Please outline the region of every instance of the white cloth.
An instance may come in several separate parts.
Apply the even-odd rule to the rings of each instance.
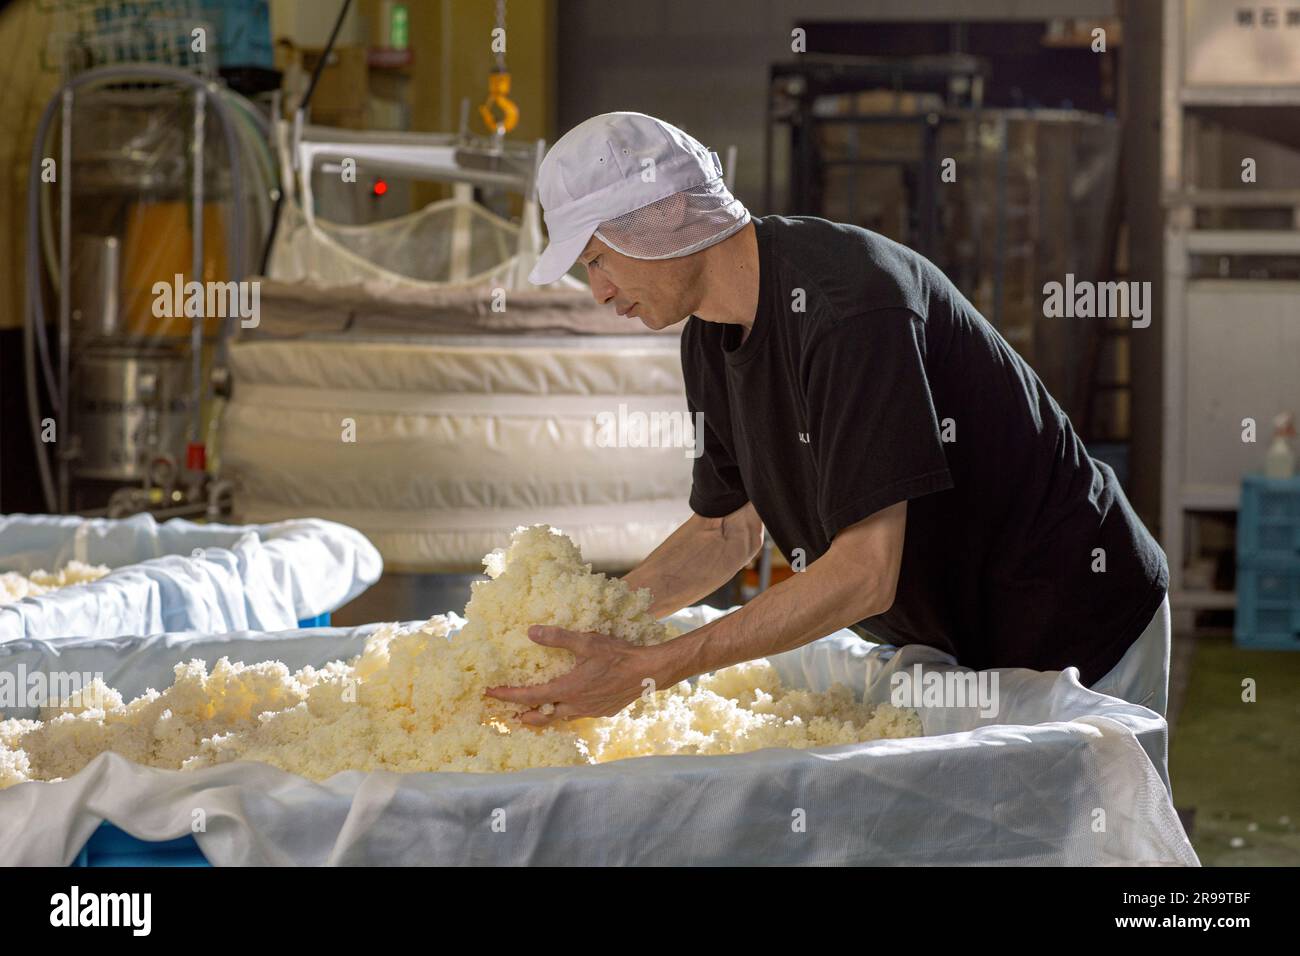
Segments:
[[[38,515],[0,515],[0,569],[28,573],[39,568],[55,570],[73,559],[114,568],[101,579],[0,606],[0,642],[70,636],[109,637],[191,630],[222,632],[244,629],[277,630],[296,627],[299,621],[337,609],[377,581],[384,566],[378,551],[358,530],[319,519],[301,519],[263,525],[198,524],[176,518],[159,525],[147,513],[120,520]]]
[[[54,784],[30,783],[0,791],[0,865],[69,863],[103,818],[146,840],[163,840],[189,834],[195,809],[206,816],[206,830],[195,835],[204,854],[216,865],[419,864],[1198,864],[1153,758],[1164,753],[1166,723],[1152,711],[1084,689],[1072,668],[1062,673],[1000,670],[1000,716],[987,719],[971,708],[922,707],[925,737],[805,751],[772,749],[737,756],[640,758],[591,767],[541,769],[508,774],[341,774],[319,785],[255,762],[230,764],[190,773],[142,769],[111,753],[99,756],[74,778]],[[282,657],[291,668],[356,654],[373,626],[282,634],[182,635],[127,640],[0,644],[0,668],[56,666],[70,670],[100,669],[127,697],[165,681],[171,664],[183,659]],[[888,700],[893,673],[919,665],[926,674],[963,671],[942,653],[926,647],[884,648],[843,631],[773,659],[787,683],[820,689],[839,679],[873,700]],[[694,607],[673,618],[694,627],[723,612]],[[504,812],[505,832],[492,828],[495,811]]]
[[[1091,686],[1095,691],[1149,708],[1164,716],[1167,712],[1169,669],[1171,649],[1171,610],[1167,594],[1161,605],[1148,625],[1113,668]]]

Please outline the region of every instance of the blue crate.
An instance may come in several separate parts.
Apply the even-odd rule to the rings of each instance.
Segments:
[[[200,850],[193,836],[186,836],[167,841],[153,842],[140,840],[105,820],[92,835],[72,863],[73,867],[206,867],[211,866]]]
[[[214,20],[219,34],[217,50],[221,67],[257,67],[271,70],[274,66],[274,53],[271,37],[268,0],[201,0],[205,15]]]
[[[1237,547],[1239,562],[1257,559],[1283,559],[1300,560],[1300,478],[1273,479],[1251,474],[1243,480],[1241,504],[1238,516]]]
[[[331,612],[325,612],[314,617],[300,619],[297,625],[301,628],[326,627],[330,625],[331,619]]]
[[[1274,650],[1300,650],[1300,559],[1239,558],[1236,589],[1237,597],[1235,640],[1237,645],[1246,648]]]

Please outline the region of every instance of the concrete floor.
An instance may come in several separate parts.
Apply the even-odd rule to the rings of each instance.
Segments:
[[[1175,634],[1171,662],[1169,721],[1171,728],[1169,764],[1174,801],[1202,864],[1210,866],[1300,865],[1300,652],[1253,651],[1236,647],[1229,632],[1204,632]],[[1255,680],[1256,703],[1242,702],[1244,678]]]

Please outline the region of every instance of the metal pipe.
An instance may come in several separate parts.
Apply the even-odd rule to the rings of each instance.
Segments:
[[[56,455],[58,482],[58,505],[60,513],[67,513],[69,505],[70,461],[66,451],[60,451],[59,432],[64,440],[64,449],[71,438],[70,380],[71,289],[72,121],[74,93],[70,87],[62,93],[61,140],[61,154],[58,179],[60,186],[59,287],[59,358],[58,377],[59,407],[56,420]]]
[[[230,503],[233,509],[234,484],[229,478],[211,481],[207,490],[206,516],[209,520],[216,521],[222,517],[222,509],[221,504],[223,499]]]
[[[938,232],[938,178],[939,174],[938,141],[940,118],[936,113],[927,113],[922,128],[922,162],[919,174],[919,190],[920,194],[919,225],[920,241],[918,251],[932,259],[937,258]]]
[[[200,88],[194,91],[194,114],[192,143],[192,274],[195,281],[202,284],[204,280],[204,158],[207,92]],[[201,309],[192,319],[191,338],[191,408],[189,440],[192,444],[202,441],[201,414],[202,356],[205,310]],[[238,203],[242,201],[242,197],[234,196],[231,201]]]

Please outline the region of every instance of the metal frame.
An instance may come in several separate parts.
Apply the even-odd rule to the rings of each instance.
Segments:
[[[216,84],[183,70],[158,64],[142,63],[105,66],[82,72],[67,80],[47,102],[40,116],[33,139],[28,177],[27,247],[25,265],[24,350],[33,350],[39,345],[46,382],[60,428],[74,442],[70,451],[56,445],[53,470],[45,456],[36,414],[38,405],[35,366],[29,362],[28,410],[46,507],[61,513],[69,512],[71,484],[71,455],[75,453],[75,435],[71,433],[71,238],[72,190],[75,171],[72,155],[72,127],[78,96],[110,84],[126,82],[169,83],[194,96],[196,142],[190,144],[199,158],[196,173],[199,193],[195,196],[193,231],[196,260],[201,266],[203,226],[202,164],[204,114],[210,107],[219,122],[231,168],[231,195],[243,197],[243,175],[232,112],[219,95]],[[45,145],[57,117],[61,133],[59,181],[60,199],[57,281],[53,283],[58,300],[58,338],[57,367],[48,364],[41,257],[40,177]],[[241,238],[245,229],[245,210],[240,202],[233,202],[226,238],[231,254],[231,276],[237,280],[245,278]],[[204,384],[196,377],[190,386],[197,407]],[[228,318],[222,327],[220,351],[233,321]],[[194,322],[196,340],[201,342],[202,321]]]
[[[1294,206],[1300,228],[1300,190],[1200,191],[1195,186],[1198,171],[1194,149],[1197,118],[1188,107],[1221,107],[1300,106],[1300,86],[1189,86],[1184,82],[1185,0],[1163,0],[1162,111],[1161,193],[1166,212],[1164,263],[1165,295],[1162,350],[1164,369],[1162,413],[1161,538],[1169,561],[1171,602],[1183,628],[1190,627],[1193,610],[1235,608],[1235,593],[1189,589],[1184,586],[1184,551],[1196,535],[1195,525],[1187,525],[1191,512],[1235,512],[1240,504],[1238,487],[1190,484],[1185,471],[1188,432],[1187,397],[1188,380],[1187,301],[1191,255],[1283,254],[1300,256],[1300,231],[1195,229],[1198,208]]]
[[[806,200],[812,160],[813,127],[822,123],[925,122],[926,114],[865,114],[816,117],[812,106],[820,95],[891,87],[897,92],[931,92],[941,94],[949,107],[954,107],[953,81],[961,77],[966,83],[966,96],[977,115],[980,108],[984,81],[990,71],[986,61],[963,53],[937,56],[903,58],[806,56],[792,62],[779,62],[770,64],[766,103],[764,175],[764,211],[774,211],[774,163],[775,129],[778,124],[790,127],[793,149],[799,153],[799,161],[790,163],[787,203]],[[783,96],[794,101],[794,111],[783,113],[776,108]]]
[[[823,214],[821,205],[814,197],[823,171],[833,167],[900,167],[914,174],[915,189],[908,209],[912,248],[930,258],[938,260],[941,200],[938,181],[930,172],[938,166],[939,134],[945,125],[973,124],[977,130],[981,120],[983,87],[990,68],[984,59],[964,54],[891,58],[842,56],[828,57],[812,56],[770,64],[766,106],[764,176],[764,209],[775,214],[775,172],[776,126],[785,126],[789,160],[785,185],[784,210],[790,214]],[[896,94],[929,92],[942,96],[944,107],[917,113],[876,112],[818,115],[814,106],[822,95],[888,89]],[[859,155],[857,131],[887,125],[915,128],[916,157],[866,158]],[[1002,146],[995,172],[996,207],[994,241],[995,307],[989,321],[1000,327],[1002,316],[1002,266],[1005,232],[1001,208],[1006,176],[1006,123],[1001,120]],[[821,156],[816,131],[822,126],[844,126],[853,131],[847,155],[831,158]],[[983,229],[976,229],[974,263],[982,262]],[[979,176],[981,151],[974,150],[976,172]],[[849,220],[857,219],[850,192]]]
[[[516,255],[520,257],[512,281],[516,287],[524,287],[526,277],[542,248],[541,220],[536,193],[536,180],[546,147],[545,140],[511,143],[500,137],[480,138],[463,132],[456,134],[350,130],[304,124],[299,112],[292,123],[278,123],[283,184],[299,205],[308,228],[318,232],[311,175],[318,163],[353,160],[357,167],[453,184],[460,198],[475,187],[516,192],[524,197]]]

